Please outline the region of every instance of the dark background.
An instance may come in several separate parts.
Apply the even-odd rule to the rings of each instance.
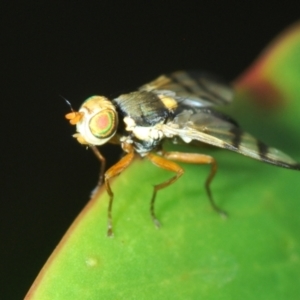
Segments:
[[[29,1],[22,5],[7,1],[0,9],[3,31],[1,35],[1,69],[4,75],[1,86],[1,206],[1,282],[0,299],[22,299],[42,266],[69,226],[88,200],[89,194],[97,180],[99,165],[92,153],[81,146],[71,137],[75,130],[63,117],[70,109],[58,95],[62,95],[70,100],[76,110],[87,97],[96,94],[108,95],[130,88],[135,88],[163,73],[183,69],[205,69],[222,75],[230,80],[239,75],[257,56],[264,47],[280,32],[299,18],[299,7],[273,1],[256,2],[204,1],[101,1],[95,6],[79,1],[41,1],[31,5]],[[103,146],[103,151],[111,163],[118,158],[118,154]]]

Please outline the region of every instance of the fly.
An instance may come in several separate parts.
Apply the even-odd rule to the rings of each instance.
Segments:
[[[214,110],[214,106],[225,105],[231,103],[233,96],[233,91],[230,86],[200,72],[188,71],[179,71],[167,75],[163,75],[151,82],[142,86],[136,91],[122,95],[111,100],[103,96],[92,96],[84,102],[78,112],[73,110],[65,116],[72,125],[76,125],[77,133],[73,135],[80,143],[91,148],[101,163],[98,187],[104,182],[105,187],[109,196],[107,236],[113,236],[112,215],[112,208],[114,195],[110,185],[110,179],[118,175],[130,165],[135,155],[139,155],[148,159],[155,165],[161,168],[176,173],[170,179],[154,186],[150,206],[150,211],[153,222],[158,228],[160,224],[156,217],[154,208],[157,191],[169,186],[179,179],[184,173],[183,168],[173,161],[197,164],[208,164],[211,168],[205,182],[205,186],[209,201],[214,209],[221,214],[226,215],[215,203],[211,192],[210,185],[217,171],[217,164],[214,158],[208,155],[196,153],[170,152],[163,151],[162,143],[164,139],[169,139],[176,143],[180,141],[187,143],[194,141],[230,150],[258,160],[289,169],[300,170],[300,164],[279,150],[270,147],[240,129],[236,122],[227,116]],[[105,159],[97,147],[107,143],[120,144],[125,154],[119,161],[105,172]]]

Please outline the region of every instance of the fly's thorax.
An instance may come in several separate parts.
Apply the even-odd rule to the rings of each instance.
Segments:
[[[92,96],[85,101],[79,110],[78,113],[82,115],[82,117],[80,121],[76,123],[77,132],[74,136],[81,144],[96,145],[102,145],[108,142],[115,134],[117,129],[118,123],[118,116],[115,108],[113,104],[106,98],[102,96]]]
[[[146,154],[156,148],[160,144],[162,140],[165,136],[161,130],[163,123],[161,122],[155,125],[151,126],[138,126],[132,118],[126,115],[123,120],[125,127],[125,131],[129,133],[126,138],[125,136],[120,140],[123,141],[130,142],[134,147],[135,151],[142,156]]]
[[[170,112],[168,106],[166,106],[162,99],[155,93],[148,91],[137,91],[127,94],[120,95],[118,98],[113,99],[112,101],[118,109],[120,115],[124,117],[128,116],[135,121],[136,126],[153,126],[161,122],[165,122],[169,117]],[[164,100],[168,105],[173,107],[175,103],[170,103],[170,100]]]

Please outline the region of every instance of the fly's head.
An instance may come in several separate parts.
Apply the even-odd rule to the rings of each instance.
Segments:
[[[73,135],[79,143],[86,145],[102,145],[109,141],[115,134],[117,129],[118,123],[118,116],[115,108],[113,104],[106,98],[102,96],[92,96],[85,101],[80,108],[78,112],[72,110],[72,111],[65,116],[69,121],[72,125],[76,125],[77,133]]]

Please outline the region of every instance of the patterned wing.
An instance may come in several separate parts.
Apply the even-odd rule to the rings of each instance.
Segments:
[[[233,89],[227,84],[207,74],[195,71],[179,71],[167,75],[163,75],[151,82],[140,87],[139,90],[144,91],[153,92],[159,95],[169,96],[177,100],[179,103],[183,101],[188,102],[195,107],[206,107],[214,105],[222,105],[230,103],[233,97]]]
[[[178,136],[185,142],[197,141],[234,151],[249,157],[275,165],[291,169],[300,169],[300,164],[295,161],[287,155],[279,150],[268,146],[255,138],[249,134],[244,132],[238,127],[236,123],[216,112],[208,108],[201,109],[189,108],[185,108],[177,114],[173,121],[165,125],[163,130],[166,135],[170,137]]]

